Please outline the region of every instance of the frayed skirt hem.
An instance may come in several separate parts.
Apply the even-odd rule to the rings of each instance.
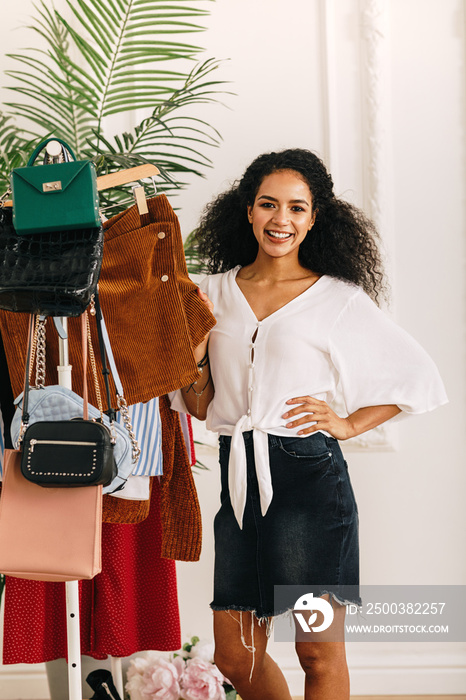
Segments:
[[[260,624],[263,621],[269,620],[272,618],[292,612],[294,607],[288,606],[283,609],[277,610],[269,613],[267,612],[259,614],[256,608],[252,606],[243,606],[234,604],[222,606],[211,603],[210,608],[214,611],[226,611],[249,612],[253,614]],[[361,598],[351,599],[347,599],[332,591],[328,590],[323,590],[318,593],[319,597],[323,595],[329,595],[330,600],[334,600],[339,605],[345,605],[343,606],[353,605],[357,607],[360,612],[362,608],[362,602]]]

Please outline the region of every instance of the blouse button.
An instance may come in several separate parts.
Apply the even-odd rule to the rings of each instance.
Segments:
[[[164,275],[161,277],[161,281],[164,282],[168,281],[169,278],[168,275]]]
[[[161,239],[165,238],[166,234],[166,233],[162,231],[157,234],[159,239]]]

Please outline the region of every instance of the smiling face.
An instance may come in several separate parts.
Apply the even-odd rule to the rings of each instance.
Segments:
[[[299,247],[314,223],[315,215],[312,205],[312,196],[308,185],[296,171],[284,170],[272,173],[264,178],[259,188],[253,205],[248,206],[248,218],[253,228],[254,235],[259,245],[259,252],[274,258],[292,255],[298,257]]]

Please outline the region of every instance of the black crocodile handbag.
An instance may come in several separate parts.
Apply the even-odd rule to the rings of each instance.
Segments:
[[[94,228],[19,236],[13,226],[11,209],[0,207],[0,308],[9,311],[30,313],[48,316],[80,316],[88,305],[96,287],[100,273],[103,253],[103,228]]]

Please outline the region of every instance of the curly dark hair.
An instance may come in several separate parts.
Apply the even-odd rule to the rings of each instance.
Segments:
[[[288,149],[283,151],[263,154],[253,161],[240,180],[234,183],[231,189],[221,194],[206,207],[194,235],[195,244],[198,256],[204,263],[206,271],[210,273],[224,272],[238,265],[245,266],[255,261],[258,250],[258,245],[247,217],[247,206],[253,204],[263,179],[274,172],[288,170],[297,172],[309,187],[316,216],[313,228],[300,245],[299,258],[302,265],[316,273],[328,275],[360,285],[377,303],[381,293],[386,297],[386,286],[379,246],[379,236],[372,221],[353,205],[334,196],[333,182],[322,161],[315,153],[304,149]]]

